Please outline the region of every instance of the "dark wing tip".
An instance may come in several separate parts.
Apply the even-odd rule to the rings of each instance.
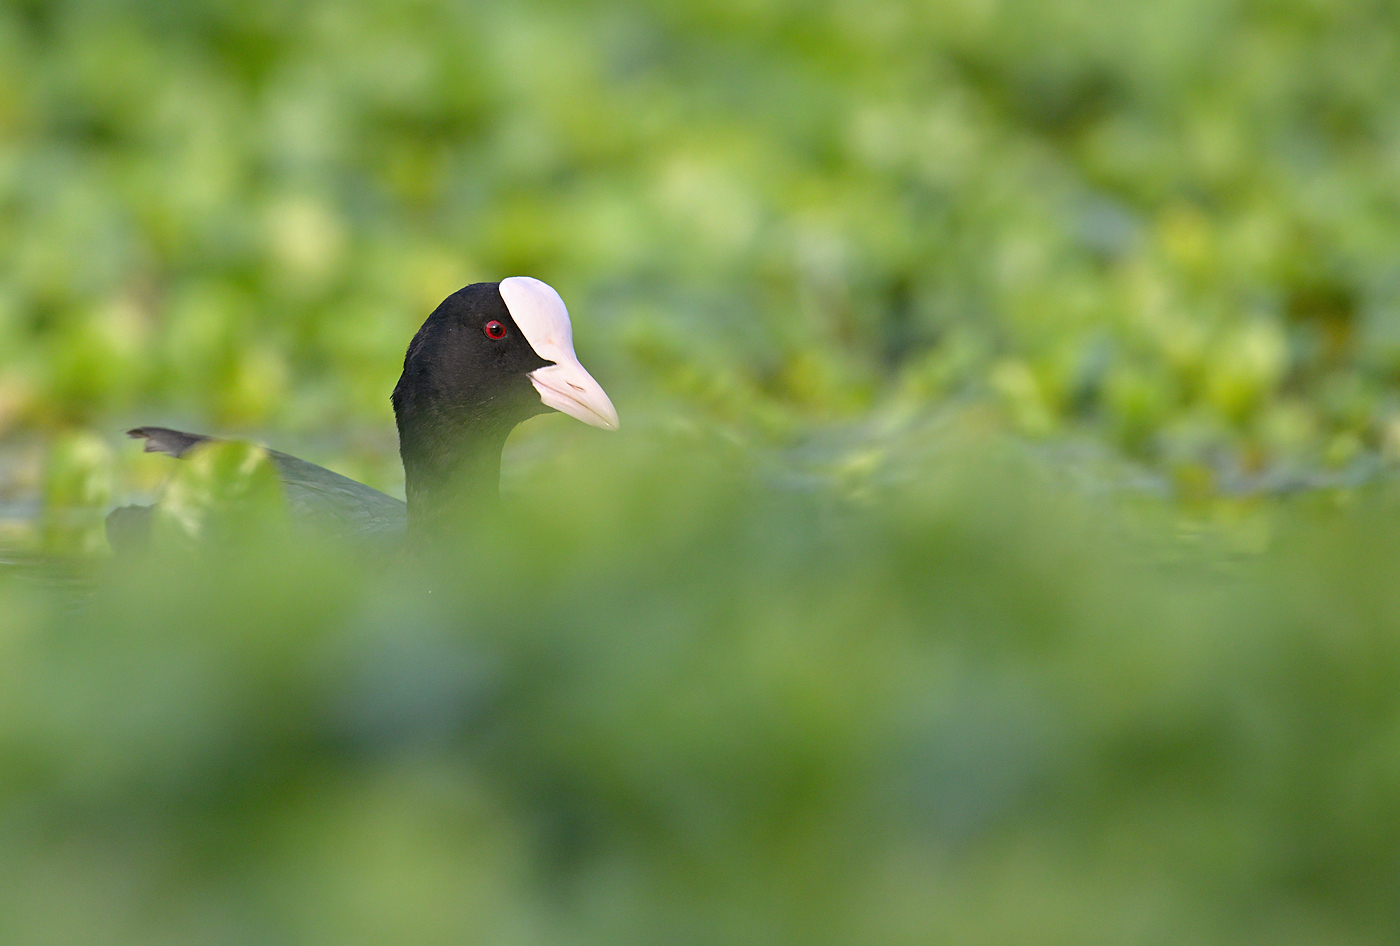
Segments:
[[[178,458],[182,456],[194,446],[211,439],[203,435],[193,434],[162,427],[139,427],[127,430],[127,435],[134,439],[145,439],[144,451],[162,453]]]

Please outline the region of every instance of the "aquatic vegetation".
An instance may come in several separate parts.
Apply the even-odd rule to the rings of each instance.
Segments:
[[[1117,5],[976,0],[914,4],[273,2],[14,2],[0,6],[0,941],[19,943],[1170,943],[1394,943],[1400,597],[1395,595],[1400,283],[1396,281],[1394,13],[1380,4],[1169,1]],[[627,420],[615,435],[549,416],[525,422],[506,445],[502,505],[427,552],[360,549],[296,531],[262,450],[224,443],[180,461],[142,453],[121,431],[142,422],[242,434],[393,492],[402,490],[389,398],[408,338],[434,304],[462,284],[516,274],[543,276],[570,302],[579,354]],[[102,535],[107,510],[130,501],[160,503],[147,553],[112,557]]]

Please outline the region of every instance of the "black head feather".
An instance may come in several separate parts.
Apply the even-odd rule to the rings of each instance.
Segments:
[[[467,503],[489,502],[498,491],[500,455],[507,435],[519,422],[547,410],[528,378],[531,371],[552,364],[537,354],[514,322],[496,283],[474,283],[452,294],[430,315],[408,346],[403,372],[392,394],[412,519],[437,516]],[[486,331],[491,322],[499,322],[505,335],[495,339]]]

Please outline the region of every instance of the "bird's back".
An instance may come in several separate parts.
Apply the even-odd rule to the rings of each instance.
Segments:
[[[401,537],[406,530],[407,510],[404,502],[366,485],[320,466],[270,448],[266,453],[279,474],[293,521],[328,536],[355,539],[387,539]],[[157,452],[180,458],[199,444],[216,440],[210,437],[161,427],[141,427],[127,431],[130,437],[144,439],[145,452]],[[139,507],[125,507],[112,513],[119,519],[132,517],[132,513],[123,511]],[[109,535],[113,532],[109,518]]]

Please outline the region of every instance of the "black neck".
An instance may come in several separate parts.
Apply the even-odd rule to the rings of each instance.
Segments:
[[[547,364],[519,334],[495,282],[470,285],[448,297],[423,324],[406,351],[403,371],[392,397],[405,473],[410,537],[416,540],[429,536],[453,538],[498,502],[501,455],[508,434],[522,420],[545,409],[529,375]],[[505,333],[498,337],[487,330],[494,320]]]
[[[404,464],[409,536],[455,536],[483,511],[493,508],[498,504],[501,460],[504,444],[514,424],[492,423],[483,417],[477,424],[420,422],[401,415],[399,419],[400,453]]]

